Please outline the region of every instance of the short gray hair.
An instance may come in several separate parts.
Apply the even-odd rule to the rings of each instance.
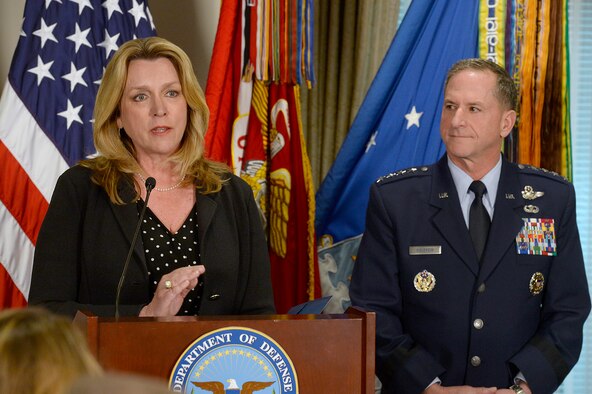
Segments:
[[[447,88],[448,84],[452,77],[465,70],[472,70],[486,72],[488,71],[493,73],[497,77],[496,82],[497,89],[494,92],[494,94],[501,104],[505,106],[507,109],[516,110],[518,97],[517,90],[513,80],[505,69],[492,61],[478,58],[471,58],[469,59],[464,59],[457,62],[449,69],[445,84],[445,89]]]

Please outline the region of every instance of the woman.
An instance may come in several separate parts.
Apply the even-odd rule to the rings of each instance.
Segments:
[[[153,37],[130,41],[121,46],[108,65],[98,92],[95,106],[94,141],[98,156],[69,169],[59,179],[37,241],[29,302],[43,305],[54,311],[72,316],[79,310],[86,310],[100,316],[114,316],[116,291],[141,209],[146,198],[145,179],[154,177],[157,185],[150,196],[140,233],[122,288],[119,308],[121,315],[157,316],[184,315],[254,314],[274,313],[274,307],[266,242],[251,189],[223,165],[204,159],[203,143],[209,115],[203,93],[194,74],[189,58],[180,48],[162,38]]]
[[[88,349],[86,341],[81,333],[66,319],[39,308],[24,308],[0,311],[0,393],[7,394],[56,394],[65,393],[71,383],[81,376],[98,376],[102,374],[102,370],[98,363]]]

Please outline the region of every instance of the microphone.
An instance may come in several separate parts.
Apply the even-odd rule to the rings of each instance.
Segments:
[[[125,277],[138,236],[145,211],[147,207],[151,191],[155,188],[156,182],[153,177],[148,177],[145,182],[146,193],[146,197],[145,202],[142,208],[140,213],[139,218],[131,243],[118,285],[117,290],[115,302],[115,318],[118,319],[119,317],[119,302],[121,290],[125,279]]]

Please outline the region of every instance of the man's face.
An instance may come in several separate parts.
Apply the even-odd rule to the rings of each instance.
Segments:
[[[496,77],[492,72],[473,70],[462,70],[450,79],[445,92],[440,127],[441,136],[446,146],[448,155],[454,163],[463,167],[471,162],[481,165],[495,164],[499,158],[502,140],[510,133],[514,124],[516,117],[515,111],[506,109],[494,95],[496,87]]]

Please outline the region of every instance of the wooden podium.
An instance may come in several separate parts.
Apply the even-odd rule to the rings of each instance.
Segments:
[[[151,318],[106,318],[78,312],[73,322],[86,333],[90,348],[104,368],[110,370],[125,371],[161,377],[168,381],[175,365],[184,352],[196,339],[209,332],[227,327],[244,327],[261,332],[270,337],[282,347],[292,362],[297,373],[299,392],[303,394],[328,393],[375,393],[375,314],[364,312],[355,308],[350,308],[344,314],[310,315],[223,316]]]

